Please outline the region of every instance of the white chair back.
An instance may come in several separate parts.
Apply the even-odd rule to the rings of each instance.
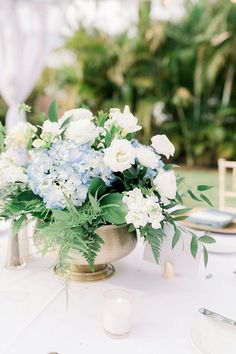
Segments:
[[[233,207],[227,206],[227,198],[235,199],[235,206],[236,204],[236,161],[228,161],[224,159],[220,159],[218,160],[219,182],[219,208],[220,210],[236,212],[236,207]],[[227,183],[227,170],[231,169],[232,171],[232,182],[230,185],[230,190],[229,188],[228,190],[229,186]]]

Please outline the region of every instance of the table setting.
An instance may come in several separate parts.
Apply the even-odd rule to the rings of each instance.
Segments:
[[[151,140],[151,145],[142,145],[133,136],[142,128],[127,106],[123,111],[113,107],[108,113],[100,112],[95,116],[86,107],[67,111],[60,119],[55,101],[49,106],[48,117],[40,128],[27,123],[20,123],[6,135],[1,131],[2,149],[0,160],[0,202],[1,230],[0,241],[1,281],[0,292],[0,312],[1,354],[44,354],[54,353],[63,354],[90,353],[94,351],[101,353],[135,352],[189,354],[195,353],[210,354],[236,353],[236,309],[234,305],[236,274],[236,251],[233,246],[234,233],[224,232],[226,224],[215,229],[211,226],[199,227],[199,211],[192,211],[184,205],[184,197],[186,193],[211,207],[211,203],[204,193],[212,186],[199,185],[180,191],[179,187],[183,181],[174,171],[175,167],[167,161],[175,152],[174,146],[165,135],[156,135]],[[217,215],[217,223],[225,215]]]

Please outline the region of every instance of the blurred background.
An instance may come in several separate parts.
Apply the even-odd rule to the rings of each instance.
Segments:
[[[40,124],[45,117],[39,112],[46,111],[50,102],[55,98],[58,102],[61,112],[83,104],[91,108],[94,112],[128,104],[140,121],[144,128],[139,137],[143,143],[148,143],[153,134],[167,134],[175,145],[176,151],[174,162],[185,166],[184,175],[190,176],[193,182],[213,184],[217,185],[217,161],[219,157],[234,161],[236,157],[236,76],[235,72],[236,56],[236,0],[76,0],[72,1],[16,0],[0,0],[0,77],[6,75],[6,80],[0,79],[0,120],[4,122],[8,107],[14,111],[6,93],[18,78],[17,92],[24,92],[22,85],[32,80],[21,100],[33,107],[27,118],[31,123]],[[16,59],[9,65],[10,55],[6,43],[12,43],[11,54]],[[31,46],[20,45],[27,37],[31,38]],[[217,205],[216,191],[211,194],[212,201]],[[10,26],[7,11],[10,12],[11,21]],[[23,52],[23,56],[19,64],[19,54]],[[11,36],[11,26],[15,26]],[[27,68],[27,75],[22,75]]]

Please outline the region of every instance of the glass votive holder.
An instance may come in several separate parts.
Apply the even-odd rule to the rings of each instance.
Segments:
[[[131,328],[133,307],[134,300],[134,296],[132,292],[124,289],[112,289],[104,291],[104,295],[105,301],[104,305],[103,324],[105,333],[112,337],[117,339],[125,337],[129,334]]]

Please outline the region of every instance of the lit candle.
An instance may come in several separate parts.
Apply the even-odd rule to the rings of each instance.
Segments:
[[[121,338],[128,335],[130,331],[132,319],[133,299],[133,295],[131,291],[120,289],[112,289],[108,290],[104,293],[105,299],[104,314],[103,323],[105,332],[111,336],[115,338]]]

